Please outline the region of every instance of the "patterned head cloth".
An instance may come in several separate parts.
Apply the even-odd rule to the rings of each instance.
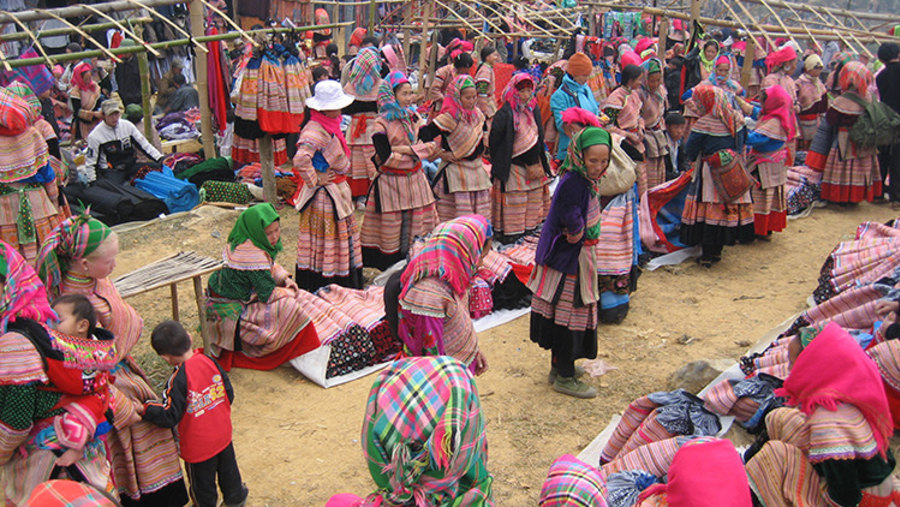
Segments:
[[[232,249],[249,239],[256,247],[264,251],[274,260],[283,247],[280,239],[275,245],[271,245],[264,229],[281,218],[271,203],[261,203],[244,210],[239,217],[228,237],[228,242]]]
[[[36,263],[40,276],[53,298],[58,295],[62,276],[71,260],[86,257],[96,250],[105,239],[111,234],[111,230],[104,224],[86,214],[70,217],[58,225],[44,241],[41,247]]]
[[[27,505],[47,507],[114,507],[118,505],[106,495],[90,485],[69,480],[49,480],[38,485],[32,492],[28,500]]]
[[[700,118],[694,126],[694,130],[704,133],[715,135],[729,134],[735,136],[740,127],[738,118],[729,104],[725,92],[720,88],[705,84],[701,84],[694,89],[692,98],[696,111]]]
[[[518,73],[513,76],[505,88],[502,95],[504,102],[509,103],[513,112],[514,124],[515,128],[519,127],[521,119],[524,117],[526,122],[533,123],[534,119],[533,112],[537,104],[536,96],[533,93],[529,101],[525,103],[521,102],[519,96],[519,90],[527,86],[531,87],[533,92],[535,88],[535,83],[533,78],[530,74],[524,73]]]
[[[591,193],[595,196],[599,196],[600,188],[600,179],[592,180],[588,175],[584,160],[584,151],[591,146],[601,144],[611,147],[611,137],[607,131],[601,128],[591,126],[583,129],[575,135],[568,148],[567,156],[561,167],[561,171],[572,171],[581,175],[587,180],[591,182]],[[599,224],[597,227],[597,236],[591,237],[592,231],[588,231],[588,239],[596,239],[599,234]]]
[[[845,64],[841,70],[839,75],[838,82],[842,92],[854,92],[865,99],[870,84],[872,80],[872,74],[865,65],[857,61],[852,61]]]
[[[14,321],[19,317],[28,318],[43,323],[56,320],[56,315],[50,306],[45,288],[32,267],[25,260],[18,251],[5,242],[0,241],[0,272],[3,276],[3,287],[0,296],[0,333],[6,332],[7,324]]]
[[[492,505],[491,476],[486,468],[487,446],[484,429],[485,423],[481,410],[477,387],[471,375],[463,364],[448,356],[404,358],[393,363],[380,373],[370,392],[363,425],[361,442],[371,474],[379,489],[367,498],[363,505],[415,505],[421,507],[434,505],[475,506]]]
[[[347,92],[357,97],[367,97],[372,93],[379,81],[382,63],[377,49],[369,47],[360,50],[357,57],[355,59],[350,72]]]
[[[468,109],[463,108],[461,101],[461,97],[462,91],[468,88],[475,88],[475,84],[473,78],[467,74],[463,74],[458,76],[451,82],[445,95],[441,111],[442,114],[447,114],[457,120],[461,120],[467,123],[473,122],[476,115],[476,108]]]
[[[401,107],[397,100],[395,93],[398,86],[409,82],[405,74],[401,72],[392,72],[381,83],[377,100],[379,113],[381,116],[390,121],[400,121],[404,128],[411,144],[415,141],[414,115],[416,110],[414,106]]]
[[[773,85],[765,89],[763,105],[758,125],[769,119],[777,119],[787,136],[787,141],[792,139],[796,136],[796,131],[792,99],[784,89],[778,85]]]
[[[42,112],[42,107],[40,101],[34,93],[30,85],[20,80],[17,80],[7,86],[7,90],[17,95],[22,98],[27,102],[34,117],[36,119],[40,117]]]
[[[551,466],[541,491],[539,502],[539,507],[605,507],[606,503],[602,500],[605,486],[598,470],[578,460],[574,456],[564,455],[556,460]]]
[[[413,257],[401,276],[402,289],[400,297],[404,297],[415,282],[428,277],[437,277],[449,284],[457,295],[462,295],[467,291],[472,278],[477,270],[486,241],[492,237],[492,229],[489,220],[480,215],[467,215],[439,224],[428,237],[421,252]]]

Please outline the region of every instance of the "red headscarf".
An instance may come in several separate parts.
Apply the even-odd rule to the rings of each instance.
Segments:
[[[89,77],[86,81],[83,76],[84,73],[92,70],[92,66],[86,62],[82,62],[75,67],[71,81],[79,90],[91,92],[96,92],[99,86]]]
[[[795,405],[808,416],[818,408],[835,411],[839,403],[850,404],[863,414],[871,428],[880,454],[884,456],[893,432],[893,423],[882,378],[876,365],[849,334],[836,323],[830,322],[799,355],[781,389],[775,391],[776,396],[786,397],[788,405]]]
[[[760,123],[773,118],[778,120],[787,135],[787,140],[794,139],[796,133],[795,122],[793,117],[792,100],[786,91],[779,85],[774,85],[765,89],[765,100],[762,106],[761,116],[759,120]]]
[[[793,60],[797,58],[796,50],[791,46],[786,46],[781,49],[771,53],[766,57],[765,61],[767,68],[770,72],[776,67]]]

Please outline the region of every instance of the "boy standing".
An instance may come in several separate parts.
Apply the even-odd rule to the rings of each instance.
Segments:
[[[233,399],[233,390],[228,377],[215,360],[191,349],[191,337],[178,322],[169,320],[161,323],[152,332],[151,345],[160,357],[176,369],[167,383],[162,402],[146,402],[142,416],[144,420],[165,428],[178,427],[181,458],[185,461],[194,504],[200,507],[217,507],[216,475],[227,507],[239,507],[245,504],[249,492],[241,480],[232,443],[231,403]]]

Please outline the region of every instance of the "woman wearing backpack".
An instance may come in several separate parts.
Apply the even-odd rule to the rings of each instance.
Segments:
[[[831,104],[825,117],[831,137],[828,154],[824,164],[821,195],[822,199],[839,204],[857,203],[863,200],[871,202],[874,198],[882,194],[882,184],[876,160],[877,149],[873,146],[861,146],[850,140],[850,131],[862,115],[869,100],[868,87],[874,77],[864,64],[854,60],[843,66],[838,77],[838,83],[842,93]]]

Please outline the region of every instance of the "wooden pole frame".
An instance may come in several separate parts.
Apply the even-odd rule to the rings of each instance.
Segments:
[[[201,43],[194,41],[192,35],[173,22],[173,21],[164,16],[160,13],[151,8],[152,9],[147,9],[150,14],[156,17],[164,22],[174,29],[178,33],[187,39],[192,41],[197,49],[201,50],[204,54],[208,53],[208,49]],[[144,8],[145,6],[135,0],[125,0],[126,2],[139,7],[140,8]]]
[[[38,52],[40,52],[46,64],[52,68],[53,64],[50,58],[42,46],[33,32],[22,22],[14,17],[12,19],[16,25],[18,25],[31,39]],[[11,67],[4,54],[3,58],[4,68],[9,71]],[[5,11],[0,11],[0,13],[9,14]]]
[[[56,20],[68,25],[80,35],[86,39],[95,46],[108,57],[117,63],[121,63],[121,59],[112,53],[105,47],[80,28],[54,13],[41,9],[33,9],[38,12],[46,14]]]
[[[92,6],[85,4],[85,7],[103,18],[108,20],[125,33],[133,38],[135,42],[148,48],[146,49],[153,54],[157,58],[162,56],[160,52],[153,48],[147,45],[143,38],[139,36],[134,32],[120,23],[118,21]]]

